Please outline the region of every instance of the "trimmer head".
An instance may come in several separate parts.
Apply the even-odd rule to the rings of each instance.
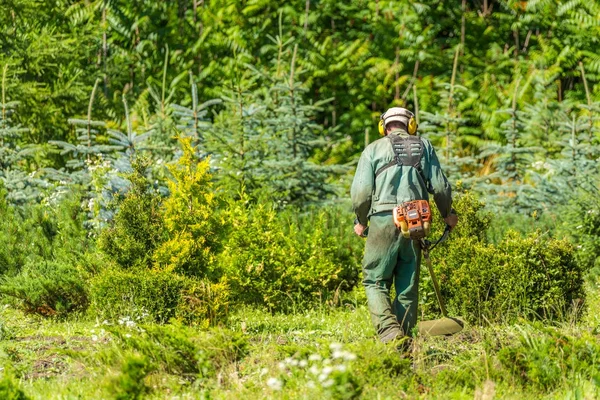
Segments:
[[[465,327],[465,322],[457,318],[446,317],[439,319],[419,322],[418,325],[419,334],[429,336],[447,336],[455,334],[461,331]]]

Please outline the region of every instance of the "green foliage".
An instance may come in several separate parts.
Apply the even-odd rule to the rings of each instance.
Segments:
[[[569,204],[565,207],[560,209],[562,225],[559,228],[557,234],[570,238],[573,243],[577,243],[577,263],[592,277],[597,278],[600,274],[600,201],[596,193],[584,193],[577,197],[573,198]]]
[[[114,332],[123,341],[122,345],[124,349],[132,350],[148,358],[150,363],[170,374],[178,375],[191,381],[211,378],[226,365],[238,361],[247,354],[247,340],[238,333],[226,330],[214,330],[201,335],[190,328],[177,325],[158,326],[154,325],[144,325],[141,333],[129,334],[121,330]]]
[[[481,323],[486,322],[513,321],[516,317],[563,319],[569,316],[568,310],[584,297],[583,288],[584,267],[576,262],[574,247],[565,240],[556,240],[535,232],[523,237],[514,232],[507,233],[500,242],[495,245],[486,243],[486,232],[490,216],[476,215],[482,205],[473,195],[467,194],[459,198],[456,205],[460,216],[459,227],[464,221],[464,226],[451,235],[450,239],[432,252],[432,261],[441,284],[442,294],[451,312],[473,322]],[[429,280],[425,277],[425,303],[432,305],[434,299]]]
[[[225,282],[212,283],[206,280],[199,280],[193,279],[188,282],[186,288],[181,291],[180,297],[175,316],[177,320],[189,325],[205,328],[211,325],[220,325],[227,321],[231,293],[229,285]]]
[[[51,260],[57,260],[75,262],[83,253],[89,249],[90,243],[86,232],[82,226],[84,215],[80,208],[80,198],[74,193],[59,204],[47,203],[22,209],[11,207],[0,199],[0,274],[13,276],[19,272],[28,261],[39,262]]]
[[[38,314],[44,316],[54,316],[63,317],[73,311],[85,311],[89,302],[88,288],[82,272],[68,264],[56,261],[43,261],[35,262],[31,261],[25,265],[18,275],[11,277],[5,277],[0,285],[0,293],[17,299],[25,312]]]
[[[30,399],[14,380],[14,378],[9,371],[4,371],[2,379],[0,381],[0,398],[7,400],[28,400]]]
[[[212,261],[219,225],[214,216],[216,206],[211,181],[211,176],[208,172],[209,160],[198,162],[190,139],[185,139],[180,141],[184,152],[175,165],[168,168],[175,179],[169,182],[170,197],[164,201],[161,209],[162,219],[168,239],[159,245],[153,255],[155,264],[164,269],[188,276],[198,276],[211,275]]]
[[[600,378],[598,372],[598,361],[600,357],[600,346],[586,333],[579,337],[571,337],[551,329],[544,329],[542,334],[537,334],[531,329],[527,327],[522,327],[518,336],[518,343],[500,350],[498,354],[498,358],[504,368],[510,372],[517,382],[523,385],[531,385],[543,391],[550,391],[562,384],[564,376],[576,376],[595,380],[597,383]]]
[[[133,164],[133,171],[128,177],[132,185],[124,198],[118,201],[119,211],[115,216],[113,225],[102,231],[98,243],[99,248],[124,268],[131,268],[138,265],[150,265],[152,253],[159,245],[163,239],[164,223],[160,211],[161,197],[153,187],[146,176],[146,172],[150,164],[149,159],[139,158]]]
[[[353,287],[357,280],[357,253],[352,254],[355,258],[352,262],[346,253],[339,249],[337,236],[333,235],[334,229],[329,230],[327,226],[336,222],[327,220],[334,217],[321,212],[301,220],[292,211],[278,215],[272,206],[261,204],[251,205],[239,202],[231,203],[221,217],[231,222],[223,243],[223,251],[219,256],[217,262],[225,269],[224,273],[231,285],[233,298],[238,302],[264,305],[274,310],[281,310],[329,298],[338,290]]]
[[[138,318],[147,316],[154,321],[164,323],[175,317],[181,294],[186,285],[185,278],[168,271],[150,270],[140,267],[132,269],[110,268],[103,271],[92,279],[90,293],[92,310],[103,318],[115,319],[127,316]]]
[[[152,390],[145,382],[145,378],[153,369],[146,359],[141,357],[130,357],[124,361],[120,375],[116,378],[113,381],[109,388],[115,399],[122,400],[137,400],[142,398]]]
[[[224,323],[227,318],[230,293],[228,285],[224,283],[212,283],[206,280],[200,280],[179,275],[171,271],[154,269],[145,269],[141,268],[124,270],[118,267],[106,269],[91,279],[90,295],[92,312],[102,318],[107,318],[111,320],[127,317],[152,320],[163,324],[174,318],[191,325],[205,327]]]

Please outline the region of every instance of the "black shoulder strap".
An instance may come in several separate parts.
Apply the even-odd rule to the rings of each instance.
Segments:
[[[394,154],[394,159],[377,170],[375,174],[375,179],[384,171],[396,165],[401,166],[405,165],[416,168],[425,184],[426,180],[422,170],[421,159],[424,151],[424,147],[420,137],[416,136],[402,136],[391,134],[386,137],[390,140]]]

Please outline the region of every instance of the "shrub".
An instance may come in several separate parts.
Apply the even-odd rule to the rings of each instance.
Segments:
[[[456,229],[448,241],[432,252],[432,261],[440,282],[443,297],[446,301],[450,312],[463,317],[469,321],[481,323],[486,320],[493,322],[514,320],[518,316],[533,318],[558,318],[565,317],[574,300],[583,298],[583,269],[575,260],[574,248],[566,241],[551,239],[535,232],[523,238],[515,232],[508,232],[500,243],[493,245],[486,243],[485,229],[487,225],[483,223],[478,213],[466,214],[462,212],[459,224],[464,225]],[[429,276],[425,273],[422,290],[422,300],[425,305],[424,312],[438,311]],[[457,201],[458,209],[475,211],[481,206],[475,197],[466,194]]]
[[[124,270],[117,268],[109,268],[93,278],[91,282],[91,303],[94,313],[104,318],[117,318],[126,316],[137,317],[147,314],[152,320],[163,323],[174,317],[180,298],[180,294],[186,285],[185,278],[171,272],[158,270],[149,270],[141,266],[136,269]]]
[[[123,317],[139,318],[143,316],[160,323],[166,323],[172,318],[176,318],[187,323],[204,327],[215,325],[225,322],[227,317],[229,289],[226,283],[218,283],[214,284],[207,281],[182,276],[169,271],[140,268],[132,270],[123,270],[119,268],[110,268],[95,276],[91,282],[91,304],[94,313],[104,318],[113,319]]]
[[[161,198],[144,174],[149,166],[149,160],[141,158],[132,163],[133,172],[127,176],[132,185],[124,198],[116,200],[114,207],[118,206],[119,210],[111,226],[102,231],[98,241],[99,248],[124,268],[131,268],[138,265],[149,265],[154,250],[163,240],[163,220],[160,210]]]
[[[234,300],[240,303],[264,305],[274,310],[283,310],[291,308],[295,304],[308,303],[323,299],[340,288],[350,288],[356,283],[358,274],[357,261],[350,259],[347,251],[341,252],[335,236],[331,236],[327,228],[327,215],[321,212],[308,220],[301,220],[297,217],[287,213],[277,214],[273,206],[266,204],[249,205],[239,202],[231,204],[222,217],[230,223],[229,231],[224,236],[223,250],[218,259],[219,264],[231,284]]]
[[[559,214],[562,224],[559,230],[558,235],[570,238],[572,242],[577,244],[577,260],[591,277],[598,279],[600,276],[600,200],[597,194],[582,193],[572,199],[568,205],[561,209]]]
[[[56,261],[38,262],[29,262],[17,276],[4,278],[0,286],[0,293],[18,299],[25,312],[48,316],[64,316],[69,312],[86,310],[89,300],[88,289],[81,272],[72,266]]]
[[[226,282],[212,283],[206,280],[189,279],[186,286],[181,292],[175,315],[178,320],[190,325],[196,325],[204,328],[224,323],[227,319],[229,308],[230,287]]]
[[[198,162],[193,148],[190,143],[190,139],[185,139],[180,141],[183,150],[183,154],[175,165],[171,166],[169,170],[174,178],[169,184],[170,197],[164,201],[162,212],[166,232],[168,239],[158,247],[153,256],[155,263],[164,269],[168,269],[183,275],[194,276],[216,275],[211,269],[213,255],[212,251],[217,243],[216,232],[218,223],[214,217],[216,205],[211,183],[211,176],[208,172],[209,166],[209,160]]]

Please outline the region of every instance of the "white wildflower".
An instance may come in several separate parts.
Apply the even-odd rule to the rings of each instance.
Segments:
[[[325,388],[331,387],[334,383],[335,382],[331,379],[328,380],[322,383],[322,386]]]
[[[277,391],[282,389],[283,387],[283,383],[280,379],[272,377],[267,380],[267,386],[268,386],[272,389]]]
[[[342,344],[336,343],[331,343],[329,347],[330,347],[330,350],[335,352],[336,351],[340,351],[342,348]]]
[[[91,339],[95,342],[98,341],[98,336],[96,335],[92,335]]]
[[[319,355],[321,354],[311,354],[309,357],[309,361],[318,361],[322,359],[323,358]]]
[[[298,365],[302,368],[304,368],[308,365],[308,361],[306,360],[303,360],[299,361]]]
[[[309,370],[310,373],[314,375],[319,375],[321,371],[320,370],[317,366],[313,365]]]
[[[347,369],[346,365],[341,364],[337,366],[336,365],[336,370],[343,373],[343,371],[344,373]]]

